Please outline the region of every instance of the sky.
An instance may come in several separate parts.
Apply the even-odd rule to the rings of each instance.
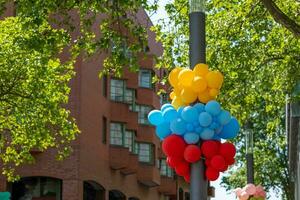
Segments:
[[[212,198],[212,200],[235,200],[236,198],[232,191],[226,191],[225,188],[221,187],[220,185],[222,177],[221,175],[216,181],[212,182],[211,181],[211,186],[215,187],[215,198]],[[163,19],[168,17],[166,12],[164,9],[165,4],[169,2],[171,2],[171,0],[160,0],[159,3],[159,7],[157,13],[154,14],[150,16],[152,21],[154,25],[157,24],[159,19]],[[269,192],[270,197],[269,200],[280,200],[280,198],[275,196],[275,193],[271,191],[272,192]],[[149,0],[149,2],[153,2],[155,0]],[[243,187],[242,185],[241,187]]]

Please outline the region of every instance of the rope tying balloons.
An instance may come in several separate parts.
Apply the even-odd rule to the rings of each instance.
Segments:
[[[161,110],[152,110],[148,115],[149,122],[156,127],[156,134],[162,141],[162,148],[167,157],[167,163],[178,175],[183,176],[188,183],[190,179],[190,164],[198,161],[205,158],[206,170],[205,174],[208,180],[213,181],[219,177],[220,172],[227,170],[228,166],[234,164],[235,149],[234,145],[228,142],[220,143],[221,139],[231,139],[237,136],[240,127],[238,121],[226,110],[222,109],[220,103],[215,100],[223,83],[223,75],[218,71],[209,71],[207,64],[197,64],[193,70],[186,68],[176,68],[171,71],[168,78],[169,82],[173,89],[170,95],[172,102],[162,105]],[[203,141],[201,146],[197,145],[201,139]],[[198,100],[198,103],[193,104]]]

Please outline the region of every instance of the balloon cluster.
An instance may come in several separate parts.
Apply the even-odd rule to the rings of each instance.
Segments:
[[[219,176],[219,172],[224,172],[228,167],[234,163],[235,148],[234,145],[228,142],[222,143],[218,141],[212,140],[208,140],[203,143],[200,147],[196,145],[190,144],[190,145],[185,142],[182,137],[172,134],[164,139],[162,145],[163,152],[167,155],[167,163],[171,168],[175,169],[176,174],[183,177],[188,183],[190,180],[190,164],[198,161],[202,158],[205,158],[205,163],[207,167],[205,173],[208,180],[212,181],[216,180]]]
[[[170,97],[172,100],[172,105],[176,108],[187,105],[194,102],[198,99],[200,102],[205,103],[216,98],[220,91],[220,89],[223,83],[223,75],[218,71],[209,71],[207,64],[197,64],[193,70],[186,68],[180,68],[178,67],[173,69],[170,73],[168,78],[169,82],[173,87],[173,91],[170,93]]]
[[[190,178],[190,164],[198,161],[201,159],[205,159],[206,170],[205,173],[208,180],[213,181],[219,177],[220,172],[224,172],[228,167],[234,163],[235,149],[234,145],[228,142],[222,143],[219,141],[222,139],[231,139],[237,136],[240,127],[236,118],[232,117],[229,112],[221,108],[221,105],[215,100],[223,83],[223,75],[217,71],[209,71],[207,64],[197,64],[193,70],[185,68],[176,68],[171,71],[168,78],[170,83],[174,88],[169,97],[173,100],[171,104],[164,104],[160,110],[152,110],[148,115],[149,122],[156,127],[156,134],[162,141],[162,148],[167,157],[167,164],[172,168],[174,168],[176,173],[181,176],[188,182]],[[198,145],[201,139],[203,141],[201,146]],[[200,103],[191,104],[198,100]]]
[[[239,130],[239,124],[237,120],[233,117],[232,117],[228,111],[221,109],[220,105],[216,100],[212,100],[205,105],[201,103],[198,103],[192,106],[181,107],[177,110],[170,104],[164,104],[161,108],[161,110],[152,110],[148,115],[148,119],[150,123],[156,127],[156,133],[158,137],[162,140],[171,134],[175,134],[184,138],[185,142],[188,144],[194,144],[198,143],[200,139],[205,140],[211,140],[230,139],[234,138],[237,134]]]
[[[219,176],[220,172],[223,172],[227,170],[229,165],[231,165],[235,163],[235,161],[234,157],[236,153],[236,151],[235,146],[231,143],[228,142],[222,143],[212,140],[208,140],[210,141],[205,141],[201,146],[202,153],[204,158],[205,158],[206,171],[205,173],[208,180],[213,181],[217,180]]]
[[[256,186],[253,184],[248,184],[243,188],[236,188],[235,191],[234,191],[239,200],[265,200],[266,198],[266,193],[261,185]]]

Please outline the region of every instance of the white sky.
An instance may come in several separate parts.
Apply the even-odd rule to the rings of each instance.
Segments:
[[[219,179],[211,183],[212,186],[215,187],[215,198],[212,198],[212,200],[234,200],[236,199],[234,194],[231,192],[226,192],[225,188],[221,187],[220,184],[221,180],[221,176],[220,175]],[[159,19],[166,18],[168,17],[164,7],[165,4],[172,1],[173,0],[159,0],[159,8],[156,14],[152,15],[151,18],[152,21],[154,25],[156,24]],[[275,196],[274,192],[270,192],[271,198],[270,196],[269,200],[280,200],[280,198]],[[153,2],[155,0],[149,0],[149,2]],[[241,187],[243,187],[242,185]]]

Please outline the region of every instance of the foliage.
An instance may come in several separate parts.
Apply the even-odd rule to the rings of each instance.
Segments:
[[[261,2],[257,0],[248,0],[238,1],[234,0],[224,1],[213,0],[207,2],[207,35],[207,62],[211,68],[218,68],[225,76],[225,80],[219,99],[225,108],[229,109],[239,120],[243,124],[249,121],[252,125],[249,129],[254,132],[255,142],[255,176],[256,184],[260,183],[268,189],[282,190],[284,199],[291,199],[290,175],[288,171],[286,135],[284,129],[284,112],[286,96],[291,94],[296,82],[300,77],[300,66],[299,61],[300,45],[296,37],[285,28],[275,22]],[[170,17],[167,21],[163,21],[153,29],[158,33],[157,39],[163,43],[164,54],[159,60],[158,67],[164,67],[171,68],[177,65],[188,66],[188,12],[186,0],[176,0],[171,4],[167,4],[166,9]],[[236,166],[232,168],[228,176],[223,178],[223,183],[228,190],[245,185],[245,154],[244,129],[235,142],[239,147],[239,152]],[[294,20],[299,21],[299,15],[295,15],[300,5],[293,1],[278,1],[277,5]]]
[[[0,21],[0,111],[0,134],[1,132],[0,146],[1,152],[0,157],[3,164],[3,173],[7,176],[9,180],[13,180],[15,167],[25,163],[30,163],[35,160],[29,151],[36,149],[43,151],[50,147],[58,148],[58,158],[63,158],[69,153],[70,149],[69,145],[71,141],[75,139],[75,135],[79,132],[74,121],[70,116],[70,112],[62,106],[68,102],[68,96],[70,89],[68,86],[69,81],[74,75],[72,62],[61,63],[56,57],[71,38],[65,31],[57,29],[53,30],[45,21],[38,26],[31,23],[30,18],[19,18],[15,17]]]
[[[1,151],[0,156],[4,174],[11,180],[15,180],[15,168],[21,164],[34,162],[34,157],[29,153],[33,149],[45,150],[50,147],[58,148],[58,157],[62,158],[70,153],[70,143],[79,131],[66,106],[70,89],[68,83],[75,74],[73,66],[78,56],[90,56],[97,52],[101,52],[107,55],[103,65],[103,69],[100,74],[112,74],[120,77],[124,66],[128,66],[131,71],[138,71],[137,59],[139,54],[147,45],[147,36],[145,27],[140,24],[137,13],[142,12],[141,7],[150,11],[156,9],[156,4],[148,5],[146,0],[114,1],[110,0],[84,1],[70,0],[66,1],[54,0],[38,0],[34,1],[28,0],[0,0],[0,10],[2,14],[9,8],[15,9],[15,17],[6,18],[0,22],[0,67],[0,127],[1,141],[0,145]],[[63,50],[70,56],[68,61],[60,62],[60,54]]]

